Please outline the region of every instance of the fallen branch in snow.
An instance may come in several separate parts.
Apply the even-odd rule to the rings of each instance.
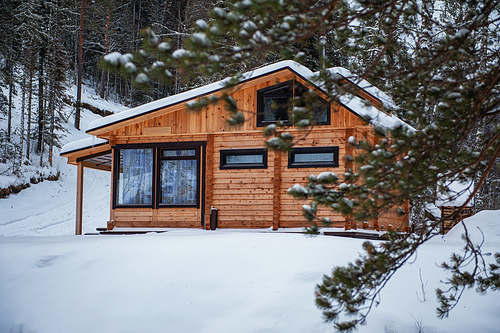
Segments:
[[[26,183],[17,185],[10,185],[9,187],[5,188],[0,188],[0,199],[8,198],[11,193],[18,193],[24,189],[28,188],[33,184],[37,184],[44,181],[45,180],[53,181],[57,181],[59,178],[60,174],[59,172],[55,175],[50,175],[46,177],[41,176],[37,178],[33,177],[30,179],[30,183]]]
[[[100,109],[92,105],[87,103],[81,102],[80,107],[88,110],[103,117],[105,117],[113,114],[115,114],[111,111]],[[76,103],[78,103],[67,97],[66,97],[62,100],[68,105],[76,107]]]

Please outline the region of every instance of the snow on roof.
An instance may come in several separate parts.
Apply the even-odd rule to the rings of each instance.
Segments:
[[[186,102],[195,98],[215,92],[224,88],[224,84],[231,78],[229,78],[204,86],[197,88],[175,95],[167,97],[103,118],[90,122],[87,132],[142,115],[162,108],[181,103]],[[308,81],[318,75],[305,67],[294,61],[288,60],[284,61],[278,62],[243,74],[242,82],[247,81],[280,70],[288,68]],[[388,116],[375,108],[371,108],[363,103],[363,111],[357,108],[362,105],[356,101],[358,98],[345,97],[347,98],[341,98],[341,103],[349,103],[348,107],[355,113],[361,116],[369,115],[374,119],[376,123],[388,128],[391,128],[402,123],[396,116]],[[384,93],[365,80],[356,76],[346,69],[339,67],[329,68],[331,75],[339,75],[357,85],[368,93],[379,99],[386,105],[390,107],[394,107],[393,101]]]
[[[224,88],[224,84],[231,79],[226,77],[226,79],[204,86],[154,101],[125,111],[92,121],[89,125],[87,132],[89,132],[100,128],[145,114],[159,109],[188,101],[198,97],[216,92]],[[244,73],[242,82],[247,81],[277,71],[288,68],[307,79],[313,74],[310,70],[294,61],[286,60]]]
[[[93,136],[87,138],[71,142],[64,145],[61,150],[60,155],[92,147],[97,146],[103,145],[108,143],[108,140],[103,139]]]
[[[379,100],[385,105],[391,108],[395,108],[396,106],[390,97],[379,89],[367,81],[354,74],[345,68],[339,67],[328,68],[329,73],[335,76],[339,76],[351,82],[362,89],[366,92]]]
[[[387,128],[396,128],[400,126],[407,126],[410,130],[414,130],[412,127],[405,123],[397,117],[393,115],[389,115],[382,112],[367,102],[356,96],[350,95],[344,95],[339,97],[339,101],[347,108],[354,113],[363,118],[369,117],[372,124],[376,126],[381,126]]]
[[[102,118],[95,120],[90,123],[86,132],[90,132],[125,120],[130,119],[170,106],[186,102],[201,96],[211,94],[224,88],[225,84],[231,78],[226,79],[204,86],[171,96],[167,97],[133,108]],[[356,96],[342,96],[339,101],[351,111],[361,117],[370,117],[372,125],[378,125],[388,128],[392,128],[402,125],[412,128],[394,115],[388,115],[372,106]],[[318,73],[314,73],[310,70],[297,62],[289,60],[285,60],[244,73],[241,82],[243,82],[269,74],[287,68],[303,78],[310,81],[317,86],[314,79]],[[331,75],[339,75],[343,78],[352,82],[376,98],[389,107],[395,106],[390,97],[372,85],[367,81],[353,74],[349,70],[339,67],[329,68]],[[106,140],[89,138],[67,144],[63,148],[62,153],[83,149],[96,145],[106,143]]]
[[[446,206],[453,206],[458,207],[463,205],[468,199],[472,194],[474,189],[474,185],[472,181],[467,182],[463,183],[456,180],[447,185],[449,192],[437,191],[437,198],[435,204],[437,207]],[[466,205],[472,207],[474,198]]]

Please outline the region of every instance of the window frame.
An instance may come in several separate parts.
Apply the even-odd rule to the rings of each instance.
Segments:
[[[293,148],[288,157],[288,168],[302,168],[325,167],[339,167],[339,146],[329,146],[327,147],[301,147]],[[329,162],[295,162],[295,158],[297,154],[309,154],[322,153],[333,153],[333,161]]]
[[[155,185],[155,172],[156,156],[154,147],[144,146],[131,145],[129,146],[124,146],[117,149],[113,149],[114,158],[113,165],[113,192],[113,202],[112,207],[115,208],[152,208],[154,204],[155,200],[155,195],[154,191]],[[151,185],[152,189],[151,196],[152,196],[150,204],[118,204],[119,177],[120,161],[120,150],[138,150],[141,149],[152,149],[152,160]]]
[[[301,83],[296,80],[290,80],[257,90],[257,98],[256,127],[263,127],[282,121],[284,124],[293,126],[293,123],[289,119],[283,120],[264,120],[264,98],[267,92],[278,89],[288,86],[290,91],[287,94],[283,93],[277,94],[279,93],[274,94],[266,95],[272,97],[285,97],[289,100],[292,100],[295,95],[300,88],[303,87],[305,91],[309,90],[305,85]],[[325,102],[327,108],[326,113],[327,119],[323,122],[317,122],[317,124],[315,119],[315,125],[321,126],[322,125],[330,125],[331,121],[331,105],[325,100],[317,94],[318,100]]]
[[[158,160],[156,164],[156,176],[157,180],[156,185],[156,208],[177,208],[184,207],[188,208],[190,207],[195,208],[193,207],[200,208],[200,168],[201,170],[200,161],[200,146],[196,147],[186,146],[182,147],[177,145],[170,147],[158,147],[157,150],[158,156]],[[197,160],[196,181],[196,204],[160,204],[161,195],[160,191],[161,187],[161,176],[160,172],[161,168],[161,161],[174,160],[178,161],[183,160]],[[164,151],[168,151],[168,150],[172,151],[177,150],[195,150],[195,156],[162,156]]]
[[[250,169],[268,169],[268,150],[261,148],[256,148],[254,149],[228,149],[220,150],[220,170]],[[251,155],[259,155],[263,156],[263,163],[252,163],[230,164],[227,163],[227,156],[232,156]]]
[[[150,209],[169,208],[200,208],[204,203],[204,198],[200,197],[204,189],[203,185],[204,179],[199,178],[203,176],[202,171],[204,167],[201,163],[201,154],[205,155],[203,147],[206,147],[206,142],[196,142],[155,143],[151,144],[123,144],[112,146],[113,154],[113,188],[111,189],[113,194],[112,209],[131,208],[146,208]],[[118,180],[120,156],[120,149],[153,149],[152,197],[152,203],[147,205],[133,204],[128,204],[122,205],[117,203],[119,186],[118,185]],[[167,159],[176,160],[197,159],[196,204],[182,205],[178,205],[160,204],[160,195],[159,191],[161,186],[160,181],[160,162]],[[195,156],[173,156],[165,158],[160,155],[165,150],[190,150],[195,149]]]

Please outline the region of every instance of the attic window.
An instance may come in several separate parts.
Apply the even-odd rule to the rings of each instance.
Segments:
[[[261,89],[257,91],[257,127],[263,127],[281,121],[287,124],[290,124],[288,112],[293,106],[305,106],[307,102],[303,101],[297,105],[292,105],[293,97],[303,96],[308,90],[305,86],[298,82],[292,80],[269,87]],[[314,122],[318,125],[326,125],[330,123],[330,106],[328,102],[318,96],[313,104],[315,116]]]

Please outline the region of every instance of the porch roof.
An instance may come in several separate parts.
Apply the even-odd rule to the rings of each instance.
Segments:
[[[111,171],[111,162],[112,164],[111,149],[108,140],[106,140],[94,137],[87,138],[71,142],[63,146],[60,155],[68,158],[68,163],[75,165],[79,162],[82,162],[82,165],[86,167],[100,170]]]

